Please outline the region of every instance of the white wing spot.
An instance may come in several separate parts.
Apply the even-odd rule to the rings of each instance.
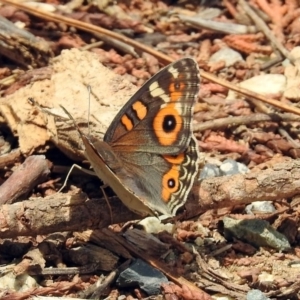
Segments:
[[[149,88],[151,96],[154,97],[159,97],[163,99],[166,103],[170,102],[170,98],[168,94],[165,93],[163,89],[159,87],[158,82],[157,83],[156,81],[152,83]]]
[[[168,71],[172,74],[174,78],[178,78],[179,74],[178,70],[171,66],[171,67],[168,68]]]

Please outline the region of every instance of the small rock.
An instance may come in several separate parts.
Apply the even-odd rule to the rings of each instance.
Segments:
[[[272,213],[276,211],[276,210],[272,202],[270,201],[256,201],[246,206],[245,210],[247,214],[252,215],[254,215],[253,211],[256,211],[262,213]]]
[[[286,62],[284,74],[285,75],[287,79],[287,83],[286,88],[284,92],[284,97],[299,102],[300,96],[299,86],[300,74],[299,75],[300,67],[300,46],[293,48],[290,53],[290,56],[294,59],[294,63],[288,62],[290,61]]]
[[[209,62],[210,63],[214,63],[220,61],[225,61],[226,68],[227,67],[234,65],[236,62],[240,61],[244,61],[243,58],[240,53],[230,48],[226,47],[227,48],[223,48],[216,52],[210,57]]]
[[[204,246],[204,242],[203,238],[199,237],[197,237],[194,241],[195,244],[200,247]]]
[[[270,93],[275,94],[279,94],[283,93],[286,89],[286,78],[284,75],[278,74],[263,74],[251,78],[244,81],[239,84],[237,84],[241,87],[260,94],[265,95],[269,95]],[[229,92],[227,98],[227,99],[232,100],[238,98],[238,94],[236,92],[230,91]]]
[[[252,290],[251,290],[247,293],[246,300],[270,300],[270,298],[266,297],[260,290],[254,289]]]
[[[159,271],[143,261],[137,258],[125,271],[121,272],[116,282],[120,287],[125,288],[130,287],[134,287],[138,286],[149,295],[156,295],[160,293],[160,288],[162,283],[168,283],[168,279]]]
[[[206,178],[217,177],[221,176],[221,173],[219,167],[216,165],[208,163],[209,164],[205,164],[200,173],[199,180],[202,180]]]
[[[1,289],[13,290],[16,291],[20,292],[24,292],[30,289],[37,288],[39,287],[38,283],[37,283],[35,278],[27,274],[23,274],[19,275],[14,274],[13,270],[10,271],[5,273],[5,275],[0,277],[0,285]]]
[[[196,233],[197,233],[201,236],[206,236],[210,235],[210,230],[206,227],[202,225],[200,221],[195,221],[193,227]]]
[[[270,90],[272,94],[278,94],[284,92],[286,87],[286,78],[284,75],[278,74],[263,74],[251,78],[242,82],[241,81],[240,87],[245,88],[258,93],[261,94],[266,95],[270,94]]]
[[[258,279],[259,284],[262,286],[262,285],[266,286],[266,285],[270,286],[275,283],[274,275],[266,272],[261,272],[263,273],[259,274]]]
[[[216,164],[209,163],[205,164],[200,173],[199,180],[202,180],[206,178],[217,177],[227,175],[244,174],[250,171],[249,170],[244,164],[236,162],[235,160],[231,159],[227,159],[222,163],[219,166]]]
[[[250,171],[249,170],[244,164],[236,162],[235,160],[231,159],[227,159],[221,164],[220,169],[222,175],[227,175],[244,174]]]
[[[170,233],[171,234],[173,234],[175,230],[175,225],[170,223],[163,224],[161,221],[161,215],[159,218],[155,217],[147,217],[140,221],[139,222],[138,224],[142,226],[147,233],[158,233],[164,231],[166,231]]]
[[[251,220],[238,220],[228,217],[224,217],[223,221],[224,225],[225,235],[232,235],[244,241],[254,245],[258,247],[263,246],[268,246],[274,248],[278,250],[286,250],[290,249],[290,245],[286,237],[274,229],[267,221],[255,219]]]

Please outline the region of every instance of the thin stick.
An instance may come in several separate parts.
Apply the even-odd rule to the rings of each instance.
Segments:
[[[293,63],[293,59],[290,55],[288,51],[283,45],[284,44],[280,43],[276,37],[261,18],[260,18],[245,0],[239,0],[239,3],[244,10],[257,26],[271,42],[272,45],[276,46],[278,50],[282,53],[284,57],[288,58]]]
[[[89,85],[87,86],[88,92],[88,134],[90,137],[90,110],[91,112],[90,108],[90,104],[91,102],[90,100],[91,90],[91,86]]]
[[[255,114],[238,116],[222,118],[208,121],[194,125],[193,128],[195,132],[203,132],[206,130],[218,130],[235,126],[253,124],[260,122],[267,122],[271,121],[276,122],[287,121],[285,122],[292,121],[299,121],[299,117],[291,114],[279,114],[273,113],[267,114],[257,113]]]

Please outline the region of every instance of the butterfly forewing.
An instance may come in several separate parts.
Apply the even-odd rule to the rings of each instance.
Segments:
[[[136,151],[163,154],[178,154],[186,149],[192,134],[191,124],[193,113],[193,106],[198,96],[200,80],[198,66],[196,62],[190,58],[184,58],[173,63],[160,71],[142,86],[130,99],[116,116],[105,134],[104,141],[112,145],[113,149],[121,152],[136,148]]]

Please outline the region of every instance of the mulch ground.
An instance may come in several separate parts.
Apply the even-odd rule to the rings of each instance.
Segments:
[[[299,259],[300,167],[300,107],[300,8],[297,0],[147,1],[50,1],[28,5],[24,2],[4,0],[0,7],[0,51],[1,55],[0,84],[2,96],[0,103],[0,263],[0,299],[29,299],[34,296],[64,296],[81,298],[116,299],[122,295],[126,299],[210,299],[224,295],[237,299],[244,299],[251,290],[259,290],[271,299],[298,299],[300,295]],[[121,107],[119,94],[107,104],[101,99],[120,92],[125,99],[163,67],[184,56],[193,57],[199,65],[201,74],[201,86],[194,114],[194,131],[202,156],[201,167],[211,163],[219,167],[228,158],[247,166],[251,173],[205,179],[194,189],[185,209],[167,225],[161,225],[162,231],[151,235],[136,225],[126,223],[139,217],[123,206],[110,189],[106,191],[109,203],[103,197],[100,180],[75,170],[68,181],[63,195],[57,194],[71,165],[75,162],[88,169],[89,165],[84,159],[70,127],[63,127],[63,136],[58,134],[57,139],[49,138],[51,132],[59,130],[57,123],[47,121],[36,108],[31,108],[24,98],[33,96],[45,109],[57,105],[49,99],[65,85],[72,85],[71,72],[75,75],[77,66],[84,85],[93,85],[92,80],[97,80],[97,69],[94,76],[85,77],[84,72],[100,63],[113,72],[106,75],[114,77],[115,83],[109,93],[99,92],[99,121],[102,113],[111,104]],[[116,277],[135,258],[141,258],[166,275],[171,283],[161,285],[161,295],[149,296],[138,286],[125,288],[116,285]],[[269,245],[257,244],[249,238],[238,237],[224,230],[225,216],[238,220],[264,220],[287,239],[291,248],[281,250]],[[69,102],[67,92],[58,97],[63,105],[71,111],[79,127],[87,127],[86,119],[79,121],[76,114],[81,112],[87,101],[80,95],[82,103]],[[272,201],[274,211],[265,213],[255,210],[250,215],[244,210],[247,205],[258,200]],[[50,98],[47,88],[53,88],[54,92]],[[104,79],[98,86],[109,85]],[[108,111],[108,115],[113,116],[116,112]],[[223,49],[231,50],[222,54]]]

